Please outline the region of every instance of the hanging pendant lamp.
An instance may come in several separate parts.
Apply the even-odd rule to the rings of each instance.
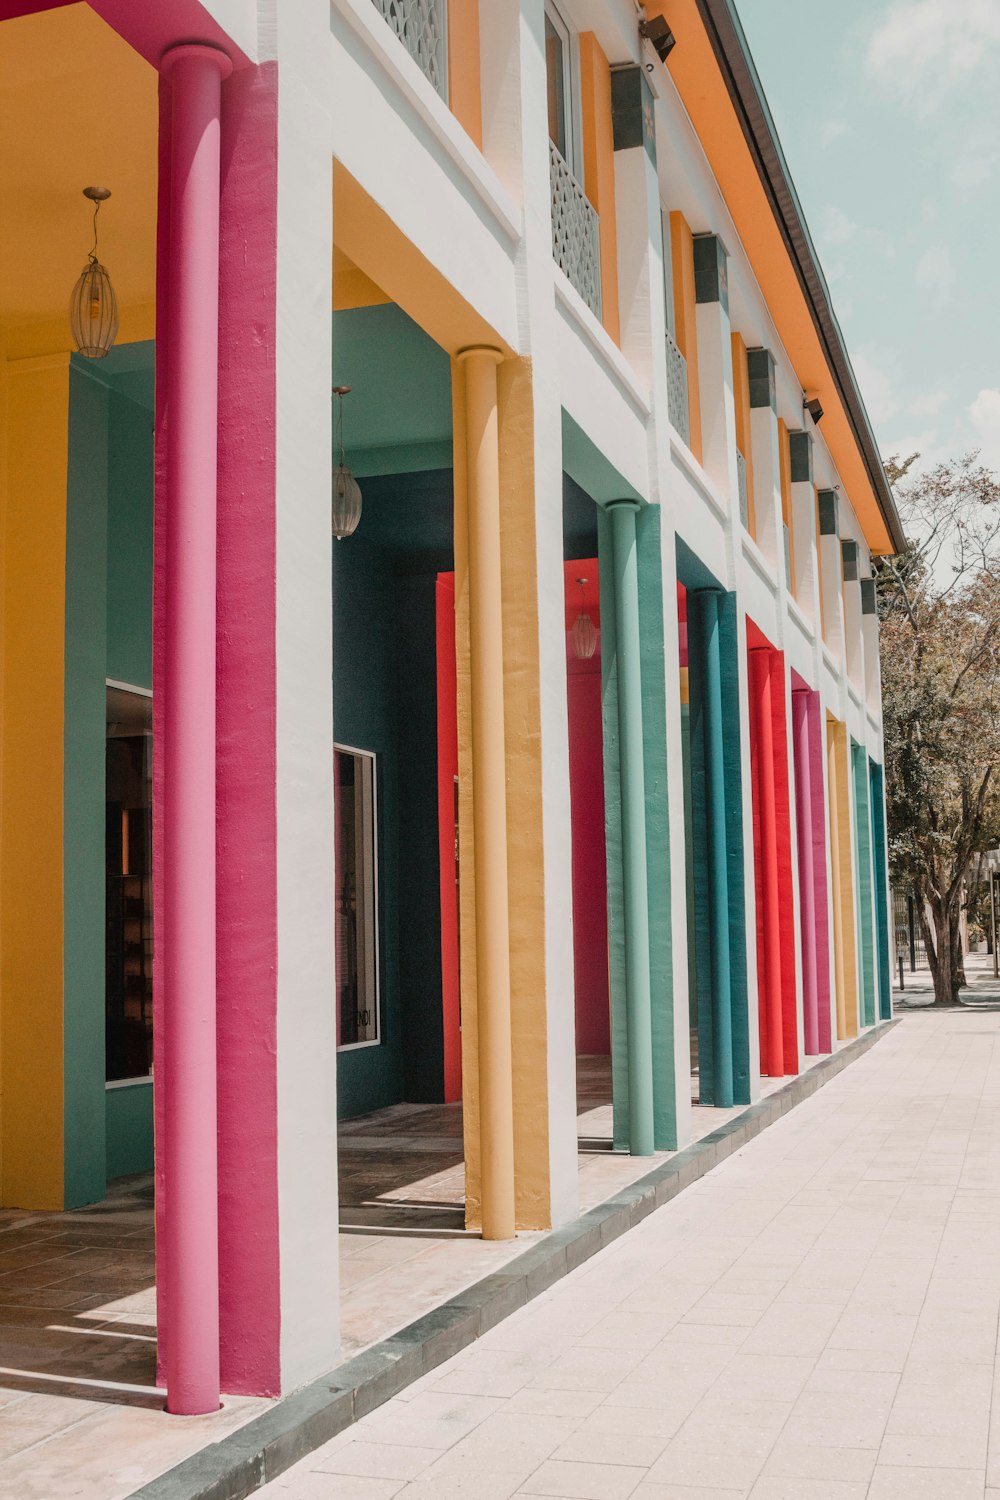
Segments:
[[[97,258],[97,218],[101,204],[111,196],[110,189],[92,186],[82,189],[84,196],[94,204],[94,242],[88,260],[72,292],[69,309],[70,328],[79,353],[88,359],[105,358],[115,342],[119,326],[119,313],[116,295],[108,272]]]
[[[351,392],[351,386],[338,386],[333,388],[333,394],[338,397],[337,441],[339,461],[332,470],[332,533],[339,541],[353,534],[360,522],[362,510],[362,497],[360,488],[346,464],[343,437],[343,397]]]
[[[578,660],[587,660],[593,658],[597,645],[597,631],[585,607],[585,587],[589,580],[585,577],[576,580],[581,592],[581,608],[572,628],[572,638],[574,653]]]

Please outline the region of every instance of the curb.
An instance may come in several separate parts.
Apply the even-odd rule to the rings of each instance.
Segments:
[[[500,1270],[475,1283],[424,1316],[275,1404],[272,1408],[133,1492],[129,1500],[242,1500],[420,1377],[445,1362],[670,1200],[820,1088],[870,1048],[899,1022],[895,1018],[877,1023],[871,1030],[662,1164],[603,1203],[551,1233]]]

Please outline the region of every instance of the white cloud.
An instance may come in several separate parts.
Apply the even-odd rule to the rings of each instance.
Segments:
[[[847,244],[856,238],[859,232],[859,227],[838,205],[826,204],[821,212],[819,222],[820,232],[823,242],[829,246],[838,246]]]
[[[914,268],[914,280],[917,288],[934,307],[941,308],[951,302],[956,280],[956,270],[949,247],[942,245],[930,245],[920,256]]]
[[[870,74],[885,88],[927,110],[957,86],[965,86],[976,74],[987,74],[986,87],[990,88],[1000,54],[1000,4],[995,0],[895,0],[869,35],[865,61]]]
[[[983,388],[979,392],[967,410],[975,435],[976,446],[980,447],[982,463],[1000,470],[1000,390],[993,388]]]
[[[852,364],[865,405],[871,419],[876,428],[881,428],[900,412],[900,403],[896,393],[894,375],[885,367],[889,362],[883,354],[870,344],[859,348],[852,356]]]
[[[822,144],[829,145],[849,134],[850,128],[845,120],[838,118],[831,118],[822,125],[820,132],[820,139]]]

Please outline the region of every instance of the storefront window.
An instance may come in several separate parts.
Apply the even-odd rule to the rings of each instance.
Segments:
[[[334,752],[336,876],[337,1037],[341,1048],[376,1044],[379,1040],[375,758],[369,753],[336,747]]]
[[[108,1082],[149,1076],[152,1064],[152,987],[153,931],[151,846],[152,842],[152,702],[148,693],[108,684],[106,722],[106,1075]]]

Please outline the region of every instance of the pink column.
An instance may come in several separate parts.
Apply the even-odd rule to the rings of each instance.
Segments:
[[[761,881],[766,1031],[762,1053],[762,1068],[771,1077],[785,1074],[783,1036],[779,894],[774,748],[772,713],[772,670],[773,654],[769,649],[755,648],[751,650],[753,694],[758,750],[760,851],[762,868]]]
[[[819,1008],[817,978],[816,872],[814,859],[812,762],[810,742],[809,695],[801,690],[792,693],[793,713],[797,840],[799,867],[799,880],[803,977],[803,1005],[805,1054],[812,1055],[819,1054]]]
[[[167,334],[167,419],[162,743],[163,1005],[162,1052],[157,1061],[157,1083],[163,1092],[163,1172],[168,1200],[163,1222],[164,1297],[169,1319],[165,1366],[169,1411],[179,1414],[207,1413],[219,1407],[219,1313],[216,1064],[216,542],[220,133],[221,82],[232,69],[226,54],[204,45],[181,45],[166,53],[160,68],[172,85]]]

